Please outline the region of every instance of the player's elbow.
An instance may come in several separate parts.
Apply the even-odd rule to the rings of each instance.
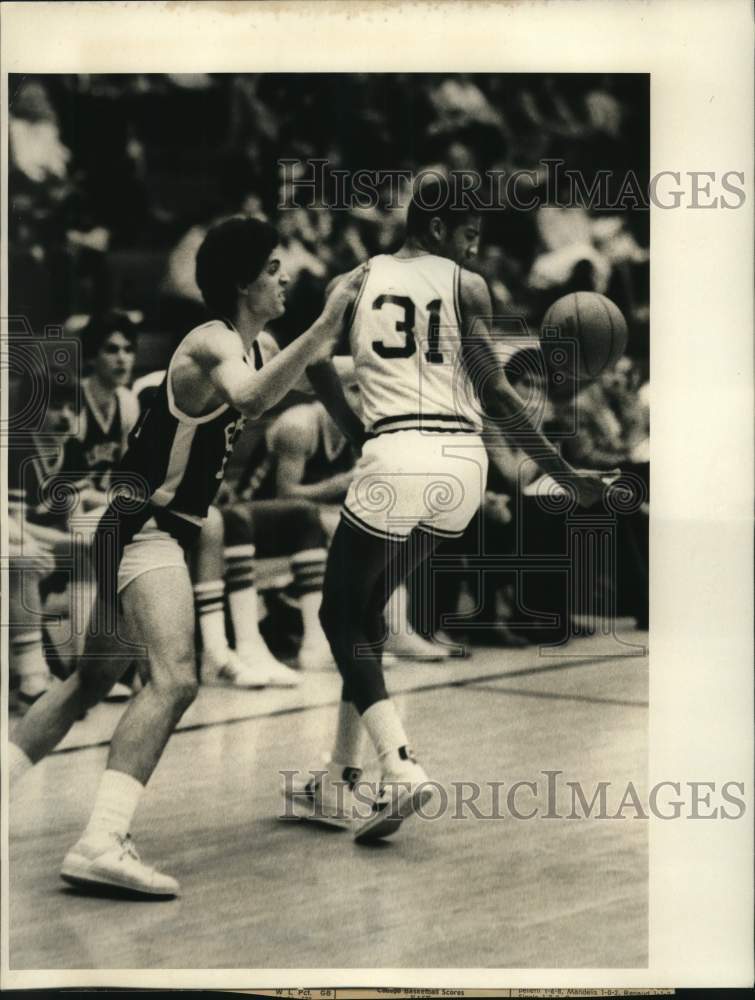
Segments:
[[[266,407],[263,401],[256,395],[251,395],[248,393],[236,393],[232,392],[228,394],[228,402],[231,407],[237,410],[245,417],[250,420],[258,420],[265,414]]]

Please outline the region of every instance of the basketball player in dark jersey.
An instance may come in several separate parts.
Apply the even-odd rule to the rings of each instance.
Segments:
[[[196,279],[213,320],[190,331],[173,354],[164,382],[132,433],[129,448],[113,478],[116,495],[97,528],[93,558],[99,591],[84,652],[74,675],[38,700],[14,731],[9,749],[11,784],[58,743],[81,713],[101,700],[137,654],[147,647],[148,681],[129,704],[115,731],[89,825],[64,860],[61,875],[71,884],[117,887],[161,897],[175,896],[180,889],[176,880],[141,862],[129,835],[131,820],[144,789],[174,728],[196,695],[193,592],[183,551],[194,542],[223,477],[225,466],[245,418],[258,418],[282,397],[311,364],[327,359],[335,348],[351,287],[335,290],[315,324],[265,365],[256,339],[266,323],[284,312],[287,277],[277,250],[278,236],[273,226],[255,219],[235,218],[211,228],[197,254]]]
[[[362,417],[368,433],[328,556],[321,619],[344,683],[334,748],[326,772],[321,771],[303,788],[286,788],[288,814],[353,827],[357,840],[390,836],[431,795],[426,773],[415,758],[401,720],[387,693],[381,662],[381,645],[385,632],[383,613],[388,593],[431,554],[441,538],[460,536],[482,502],[488,460],[480,432],[484,414],[493,420],[509,444],[518,445],[545,471],[574,491],[578,502],[588,507],[602,496],[606,484],[597,475],[573,469],[529,419],[525,406],[506,378],[491,336],[492,303],[485,279],[462,266],[476,255],[480,232],[480,216],[450,204],[448,187],[437,181],[421,185],[408,208],[406,241],[395,254],[372,257],[350,306],[349,334],[362,401]],[[348,791],[360,769],[364,729],[379,758],[382,789],[368,816]],[[347,414],[327,362],[309,376],[346,435],[358,438],[363,429],[355,414]]]
[[[81,471],[94,489],[100,493],[103,501],[110,484],[110,474],[125,452],[128,436],[138,417],[138,403],[128,388],[133,368],[137,337],[136,327],[125,313],[113,311],[101,317],[92,317],[81,333],[82,346],[86,356],[91,359],[92,373],[81,380],[81,406],[78,416],[77,434],[66,445],[65,469]]]

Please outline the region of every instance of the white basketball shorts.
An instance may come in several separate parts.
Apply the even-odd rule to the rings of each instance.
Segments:
[[[400,540],[404,540],[415,527],[443,537],[457,537],[461,535],[482,503],[487,478],[488,460],[483,440],[476,434],[433,434],[416,430],[384,433],[368,440],[358,461],[342,512],[344,519],[372,535]]]

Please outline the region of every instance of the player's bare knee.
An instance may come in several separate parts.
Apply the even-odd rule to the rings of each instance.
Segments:
[[[150,682],[155,690],[165,701],[170,703],[173,707],[182,712],[192,704],[198,694],[198,683],[193,652],[186,652],[172,658],[170,662],[162,661],[151,661],[150,668]]]

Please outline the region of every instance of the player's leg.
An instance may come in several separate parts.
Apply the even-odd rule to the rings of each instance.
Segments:
[[[220,510],[211,506],[191,558],[195,607],[202,640],[201,678],[204,683],[241,688],[264,688],[269,680],[265,665],[260,659],[243,655],[229,647],[226,630],[225,605],[226,590],[233,620],[237,623],[239,616],[239,594],[245,587],[246,548],[242,546],[229,549],[226,557],[224,520]],[[256,598],[255,594],[254,623],[256,628]],[[244,624],[236,624],[237,632],[244,628]],[[239,638],[237,634],[236,644],[238,650]]]
[[[320,670],[334,667],[329,645],[321,627],[319,616],[327,555],[327,538],[317,505],[307,500],[280,499],[254,502],[249,507],[258,559],[289,554],[293,583],[293,591],[298,600],[302,617],[303,637],[298,656],[298,664],[301,670]]]
[[[356,679],[349,683],[363,722],[377,753],[380,766],[382,792],[373,804],[371,814],[356,824],[355,835],[358,840],[375,839],[393,834],[405,819],[422,806],[432,794],[426,773],[417,760],[400,717],[393,702],[386,693],[384,697],[369,696],[369,704],[365,699],[365,691]],[[381,639],[385,634],[384,610],[387,596],[405,583],[406,579],[428,559],[438,544],[437,537],[423,530],[413,530],[404,544],[394,550],[373,590],[372,599],[367,611],[368,629]]]
[[[94,626],[89,629],[83,654],[78,663],[76,671],[65,680],[53,686],[33,704],[11,734],[9,746],[11,785],[31,766],[47,755],[63,738],[74,723],[89,709],[101,701],[125,671],[137,652],[120,630],[100,628]],[[93,623],[104,621],[113,614],[112,604],[105,594],[100,593],[93,612]]]
[[[394,549],[403,546],[403,542],[367,534],[342,519],[337,528],[330,546],[319,618],[344,682],[333,751],[326,768],[311,771],[313,780],[295,781],[287,792],[286,817],[317,820],[341,827],[349,826],[352,816],[352,803],[347,789],[359,776],[365,738],[358,705],[387,697],[380,660],[384,633],[381,607],[373,614],[373,592]]]
[[[398,803],[393,828],[423,800],[424,790],[417,791],[427,776],[414,759],[402,722],[386,690],[381,661],[386,630],[384,612],[388,596],[431,551],[434,542],[427,536],[405,541],[362,530],[343,518],[332,541],[326,572],[321,619],[344,683],[332,756],[318,787],[310,787],[312,804],[320,807],[321,813],[334,813],[342,818],[356,818],[355,810],[343,809],[344,785],[352,785],[359,773],[365,730],[371,739],[379,758],[384,781],[407,786],[407,794]],[[386,823],[382,820],[375,836],[384,836]],[[364,836],[371,836],[370,829],[365,829]]]
[[[147,681],[126,709],[113,736],[105,772],[102,777],[89,823],[79,841],[66,856],[61,874],[68,882],[119,887],[153,895],[169,897],[178,894],[178,885],[175,880],[140,862],[130,840],[130,825],[144,789],[160,758],[166,743],[181,717],[196,696],[197,686],[194,640],[193,592],[186,564],[160,566],[144,572],[131,581],[121,594],[123,613],[129,631],[146,646],[149,661]]]
[[[222,516],[216,508],[210,507],[208,514],[197,541],[190,553],[190,562],[196,615],[202,641],[201,669],[200,674],[203,682],[209,682],[221,674],[228,663],[231,653],[226,634],[224,605],[225,585],[224,533]]]
[[[236,653],[245,666],[245,676],[256,680],[257,686],[294,687],[300,683],[300,675],[276,659],[268,647],[259,629],[259,606],[256,579],[257,538],[265,538],[270,526],[258,524],[257,504],[253,502],[235,505],[224,511],[226,575],[229,609],[234,628]]]
[[[18,558],[21,554],[17,547],[11,546],[10,554],[12,559],[9,575],[9,618],[10,672],[11,680],[17,684],[16,695],[18,708],[26,709],[42,696],[52,682],[42,643],[42,614],[39,587],[46,566]]]

